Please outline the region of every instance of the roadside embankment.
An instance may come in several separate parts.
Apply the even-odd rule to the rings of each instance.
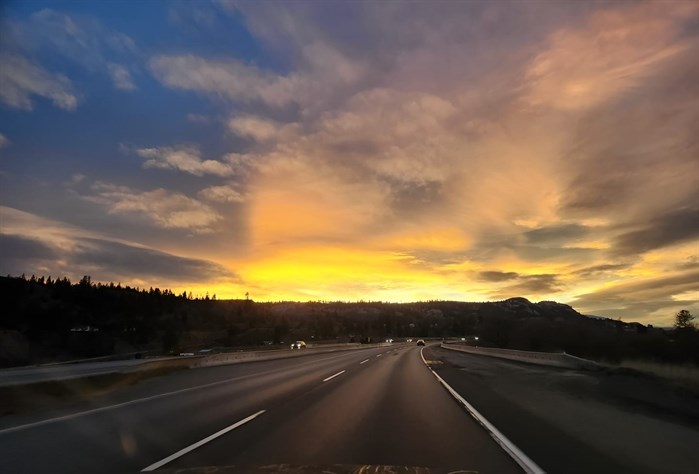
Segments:
[[[0,416],[30,412],[39,409],[51,408],[79,400],[91,400],[109,394],[127,386],[135,384],[147,379],[166,375],[189,368],[189,361],[183,359],[162,361],[151,363],[137,371],[122,373],[107,373],[63,380],[55,380],[26,384],[19,384],[0,386]]]
[[[598,370],[603,367],[595,362],[573,356],[564,352],[560,353],[536,352],[494,348],[479,347],[459,344],[446,344],[442,343],[441,347],[446,349],[474,354],[500,358],[533,364],[567,368],[590,370]]]

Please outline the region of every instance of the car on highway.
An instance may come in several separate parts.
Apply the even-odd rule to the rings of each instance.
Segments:
[[[306,349],[306,343],[303,341],[296,341],[290,345],[291,350],[296,349]]]
[[[418,339],[416,345],[419,346],[425,346],[425,341],[421,339]]]

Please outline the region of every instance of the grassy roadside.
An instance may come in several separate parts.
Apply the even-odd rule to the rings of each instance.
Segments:
[[[620,368],[632,369],[643,373],[650,374],[673,383],[696,394],[699,394],[699,367],[695,365],[671,364],[645,360],[632,360],[623,360],[619,365]]]
[[[168,375],[177,371],[188,369],[187,361],[163,361],[163,362],[135,372],[104,374],[66,380],[42,382],[22,385],[0,386],[0,416],[28,413],[37,410],[54,409],[81,400],[95,400],[128,386],[150,378]]]

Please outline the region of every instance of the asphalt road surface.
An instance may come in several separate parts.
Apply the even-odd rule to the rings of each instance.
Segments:
[[[207,466],[258,466],[278,463],[300,465],[376,465],[419,466],[453,471],[462,470],[502,474],[522,472],[516,463],[437,381],[423,363],[418,346],[375,348],[183,371],[130,386],[97,403],[85,400],[59,412],[0,417],[0,471],[16,473],[61,472],[137,472],[144,469],[170,469]]]
[[[435,371],[482,415],[546,472],[573,474],[604,473],[662,474],[673,473],[699,473],[699,397],[695,394],[678,388],[663,380],[626,370],[583,371],[533,365],[430,347],[425,353]]]

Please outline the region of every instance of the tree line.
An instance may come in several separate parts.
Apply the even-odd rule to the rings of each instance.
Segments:
[[[616,320],[585,317],[569,306],[553,302],[532,303],[521,297],[498,302],[473,302],[433,301],[410,303],[359,302],[292,302],[258,303],[249,299],[217,300],[215,296],[193,297],[188,291],[178,294],[157,288],[142,289],[111,283],[96,283],[87,275],[75,284],[66,278],[0,276],[0,295],[3,306],[0,317],[0,367],[60,360],[103,356],[117,353],[164,354],[203,349],[220,350],[249,346],[285,347],[293,340],[345,342],[361,342],[420,337],[463,337],[482,345],[538,351],[564,351],[578,356],[617,361],[626,358],[643,358],[663,361],[699,363],[699,333],[688,310],[677,315],[675,329],[667,330]]]

